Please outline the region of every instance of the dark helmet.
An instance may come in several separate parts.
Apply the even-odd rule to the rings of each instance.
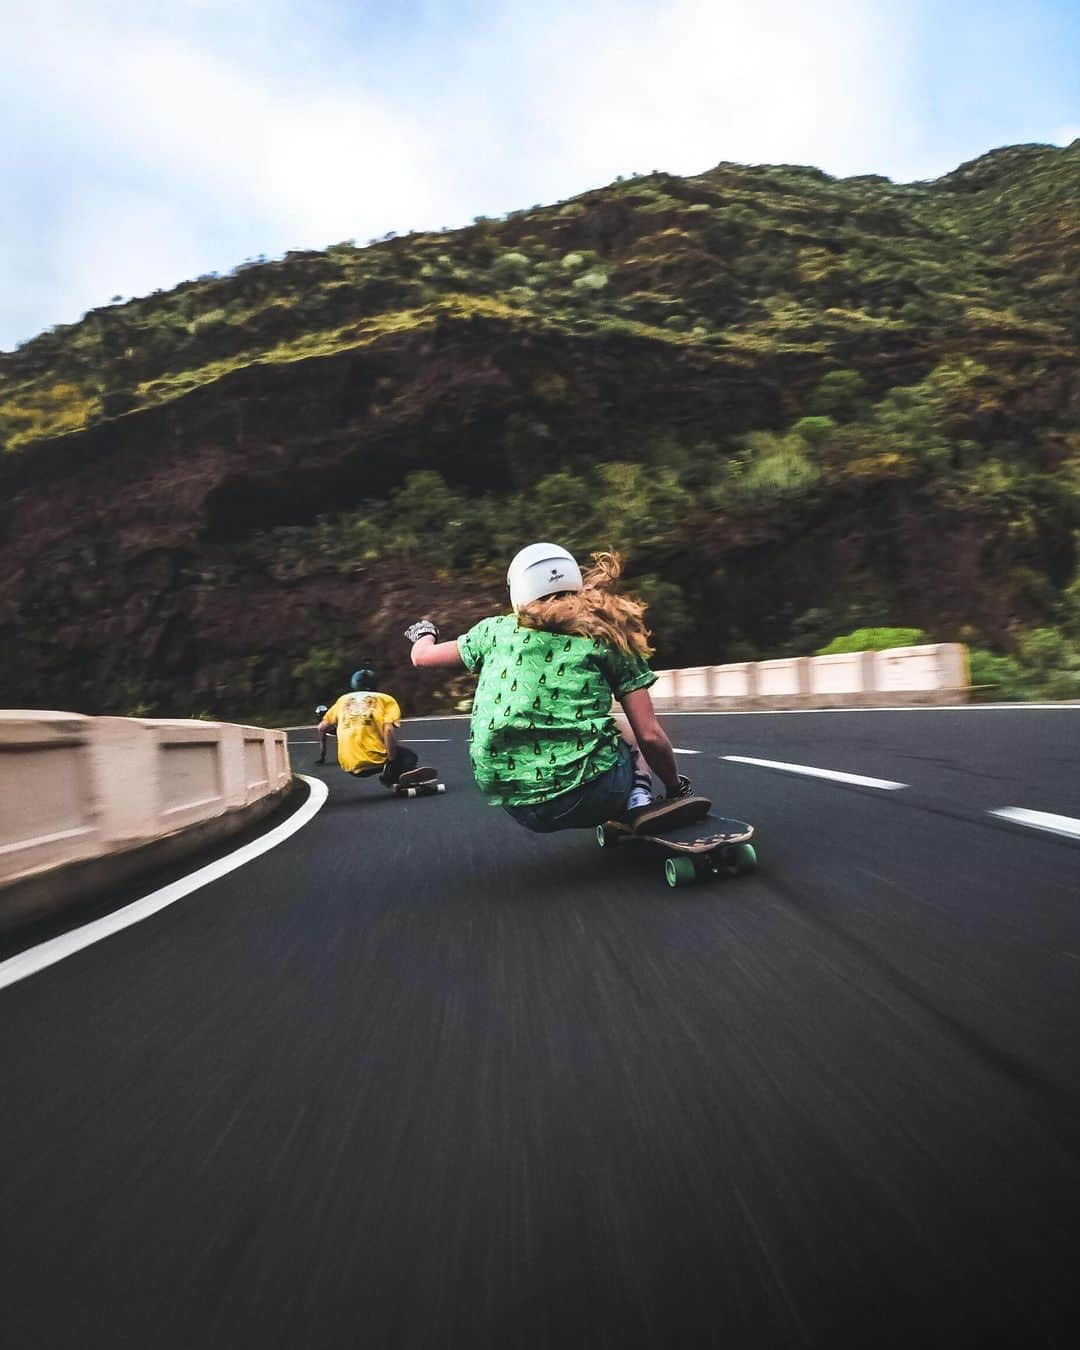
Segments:
[[[350,686],[353,691],[369,691],[375,689],[376,673],[372,667],[365,665],[353,672],[350,681]]]

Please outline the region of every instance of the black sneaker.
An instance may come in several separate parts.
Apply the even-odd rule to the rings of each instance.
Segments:
[[[627,812],[627,820],[636,833],[654,833],[703,818],[711,808],[711,800],[690,794],[666,799],[659,799],[648,805]]]

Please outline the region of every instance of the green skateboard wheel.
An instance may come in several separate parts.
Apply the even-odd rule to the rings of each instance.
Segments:
[[[727,860],[727,865],[732,874],[736,876],[752,873],[756,869],[757,861],[756,849],[749,843],[742,843],[732,847]]]
[[[686,886],[693,883],[697,878],[697,872],[692,859],[687,857],[670,857],[665,860],[664,871],[667,882],[670,887]]]
[[[599,847],[604,848],[612,848],[616,846],[619,841],[617,833],[608,829],[605,825],[601,824],[596,827],[596,837]]]

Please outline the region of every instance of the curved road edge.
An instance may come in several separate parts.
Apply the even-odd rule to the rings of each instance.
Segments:
[[[284,842],[310,822],[322,808],[329,796],[326,783],[300,773],[297,778],[308,785],[309,795],[287,819],[267,832],[188,874],[92,921],[22,951],[0,963],[0,990],[27,978],[108,937],[148,918],[197,890],[239,868]]]

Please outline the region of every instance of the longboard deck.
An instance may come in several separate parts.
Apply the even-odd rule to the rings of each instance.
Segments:
[[[607,848],[628,843],[649,846],[663,856],[663,872],[669,886],[681,886],[710,877],[744,875],[753,871],[757,862],[756,850],[751,842],[755,828],[745,821],[709,814],[665,830],[635,830],[625,822],[611,821],[597,828],[597,843]]]
[[[743,821],[714,815],[710,812],[701,818],[665,829],[635,830],[621,821],[611,821],[602,828],[616,833],[621,841],[632,841],[661,847],[665,849],[698,853],[726,845],[748,842],[754,835],[754,827]]]

